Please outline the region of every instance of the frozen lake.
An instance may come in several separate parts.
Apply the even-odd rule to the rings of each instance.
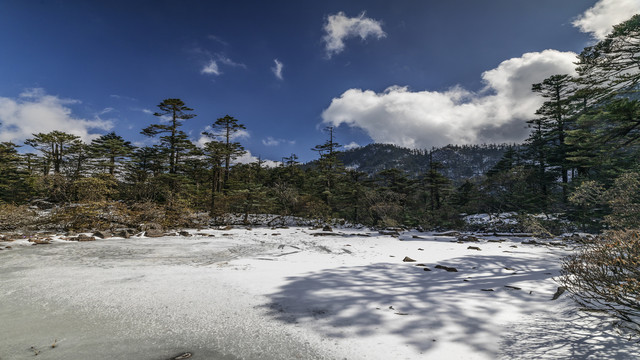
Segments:
[[[577,318],[572,301],[564,296],[554,302],[550,300],[558,286],[552,279],[559,274],[560,258],[568,251],[564,248],[522,244],[523,238],[481,238],[475,243],[456,243],[455,238],[407,231],[398,238],[367,230],[336,230],[333,235],[313,236],[320,231],[303,228],[277,229],[257,228],[198,231],[199,235],[188,237],[109,239],[78,243],[56,239],[49,245],[32,245],[24,240],[1,244],[0,258],[0,360],[31,359],[38,353],[38,359],[171,359],[188,352],[192,359],[410,359],[421,358],[458,359],[533,358],[637,358],[640,354],[634,345]],[[436,268],[437,264],[457,268],[455,273]],[[405,255],[418,261],[403,262]]]

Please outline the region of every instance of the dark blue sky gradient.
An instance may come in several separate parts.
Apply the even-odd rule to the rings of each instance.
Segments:
[[[481,90],[481,72],[497,67],[502,61],[528,52],[549,49],[579,52],[591,39],[570,25],[572,20],[594,4],[595,0],[474,0],[318,1],[31,1],[9,0],[0,2],[0,97],[15,98],[27,88],[42,88],[49,94],[82,101],[69,106],[76,117],[91,118],[106,108],[113,108],[108,117],[114,121],[114,131],[133,142],[145,140],[139,131],[157,120],[142,109],[154,111],[161,99],[177,97],[185,101],[198,116],[184,125],[194,138],[217,118],[229,113],[245,124],[251,136],[242,141],[252,154],[275,160],[294,152],[306,161],[316,156],[309,148],[324,141],[320,115],[333,99],[352,87],[380,91],[392,85],[408,86],[413,90],[440,91],[458,85],[473,91]],[[348,39],[344,51],[327,59],[322,40],[325,18],[340,11],[351,17],[366,11],[366,17],[382,21],[387,37],[380,39]],[[355,141],[363,145],[371,141],[361,130],[339,127],[336,138],[343,144]],[[218,76],[202,74],[201,70],[211,58],[225,57],[242,66],[219,65],[223,73]],[[264,146],[261,141],[268,137],[296,141],[275,147]],[[277,80],[271,70],[277,57],[284,65],[283,80]]]

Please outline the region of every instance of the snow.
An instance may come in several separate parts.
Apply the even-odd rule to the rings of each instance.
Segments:
[[[260,228],[222,230],[190,230],[192,237],[109,239],[78,243],[55,237],[50,245],[33,245],[24,239],[1,244],[12,248],[0,252],[0,359],[31,359],[38,350],[38,359],[88,358],[95,359],[168,359],[186,352],[193,353],[192,359],[422,359],[639,358],[637,347],[586,315],[565,295],[554,301],[550,300],[558,287],[553,278],[559,275],[560,259],[570,251],[564,247],[523,244],[528,238],[484,237],[474,243],[457,243],[455,237],[408,231],[395,238],[369,229],[334,229],[333,234],[302,227],[280,229]],[[434,268],[437,264],[457,268],[457,273]],[[402,262],[406,255],[417,262]]]

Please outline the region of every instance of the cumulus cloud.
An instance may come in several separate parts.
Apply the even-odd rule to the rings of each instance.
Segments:
[[[241,164],[245,164],[254,163],[259,161],[259,158],[256,156],[252,155],[250,151],[246,151],[243,155],[239,157],[234,160],[234,163]],[[281,163],[281,162],[270,160],[260,159],[262,163],[262,167],[270,167],[268,168],[276,167],[282,164]]]
[[[222,73],[216,61],[214,60],[210,60],[209,63],[204,66],[201,71],[202,74],[213,75],[217,76],[222,74]]]
[[[199,138],[193,141],[195,145],[202,148],[207,142],[212,141],[212,138],[208,136],[202,134],[202,132],[210,133],[217,137],[217,141],[223,141],[225,134],[223,130],[213,131],[212,126],[208,125],[203,130],[200,134]],[[241,129],[231,135],[231,141],[237,141],[242,139],[246,139],[250,138],[250,134],[247,130]]]
[[[572,24],[583,32],[587,33],[591,33],[596,40],[602,40],[612,31],[613,26],[625,21],[635,14],[640,13],[640,0],[600,0],[592,7],[579,16]]]
[[[363,40],[370,36],[374,37],[378,39],[385,37],[386,33],[382,29],[382,24],[380,21],[365,17],[365,12],[362,12],[359,16],[351,18],[347,17],[343,11],[337,14],[328,16],[324,28],[325,34],[323,38],[326,52],[328,58],[343,51],[345,47],[344,40],[353,37],[359,37]]]
[[[279,59],[274,59],[274,63],[275,63],[274,67],[271,68],[272,71],[278,80],[283,80],[282,69],[283,71],[283,63],[278,60]]]
[[[349,150],[361,147],[362,146],[356,143],[357,142],[352,142],[348,144],[343,146],[343,147],[345,150]]]
[[[411,148],[427,148],[452,144],[473,144],[489,142],[519,142],[526,138],[529,132],[525,120],[531,119],[544,100],[531,91],[531,84],[537,83],[554,74],[575,74],[575,53],[546,50],[542,52],[527,53],[519,57],[504,61],[496,68],[481,74],[486,87],[481,92],[472,92],[458,86],[442,92],[430,91],[410,91],[407,87],[393,86],[380,93],[369,90],[349,89],[338,98],[334,98],[329,106],[322,113],[323,123],[335,126],[345,125],[363,129],[375,142],[388,143]]]
[[[113,126],[112,121],[101,119],[99,113],[92,119],[84,119],[73,116],[72,110],[67,106],[80,103],[79,100],[61,98],[53,95],[49,95],[41,88],[26,90],[17,98],[0,97],[0,141],[12,141],[19,144],[36,133],[46,133],[56,130],[61,131],[79,136],[83,141],[88,142],[100,135],[91,132],[93,130],[110,130]]]

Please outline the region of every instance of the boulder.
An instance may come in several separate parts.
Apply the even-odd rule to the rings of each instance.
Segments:
[[[127,239],[130,238],[131,234],[127,230],[123,229],[116,231],[115,236]]]
[[[73,240],[78,241],[95,241],[95,237],[94,236],[90,236],[83,234],[79,234],[77,237],[73,238]]]
[[[474,250],[481,251],[481,248],[474,246],[468,246],[467,249],[472,250]]]
[[[407,256],[406,255],[402,261],[405,262],[415,262],[417,261]]]
[[[450,232],[436,233],[435,232],[434,236],[458,236],[461,234],[457,231],[448,231]]]
[[[332,232],[333,230],[331,226],[327,225],[323,226],[322,232],[323,231],[328,232]]]
[[[110,233],[103,231],[97,231],[93,233],[93,237],[94,236],[98,238],[104,239],[109,238],[112,236]]]
[[[478,238],[472,235],[460,235],[462,236],[458,236],[457,241],[460,242],[478,242],[479,240]]]
[[[560,286],[559,288],[558,286],[556,293],[553,295],[552,300],[557,300],[566,290],[566,288],[562,286]]]
[[[457,268],[451,267],[440,265],[436,265],[435,268],[444,270],[448,272],[458,272]]]
[[[192,235],[187,231],[183,231],[185,230],[179,232],[179,234],[180,236],[189,237]]]
[[[164,236],[164,232],[160,230],[156,229],[149,229],[144,233],[146,237],[160,237]]]

